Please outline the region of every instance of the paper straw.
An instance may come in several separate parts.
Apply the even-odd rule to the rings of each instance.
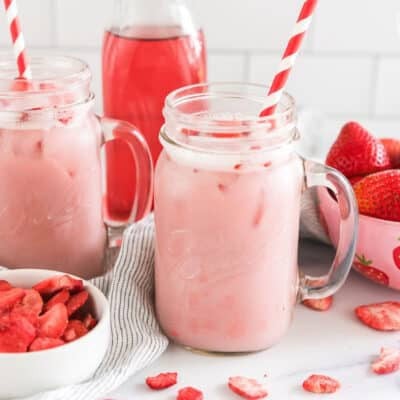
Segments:
[[[304,39],[312,21],[313,15],[317,6],[318,0],[306,0],[303,5],[302,9],[296,23],[294,30],[288,43],[282,58],[278,71],[275,76],[269,91],[266,103],[266,108],[261,112],[260,116],[268,116],[274,114],[279,103],[283,92],[291,71],[294,65]]]

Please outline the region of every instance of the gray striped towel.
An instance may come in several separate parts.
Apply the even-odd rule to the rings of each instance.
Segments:
[[[166,350],[169,341],[162,333],[157,322],[153,307],[153,275],[154,253],[154,224],[152,216],[126,229],[121,250],[113,269],[103,276],[91,280],[106,296],[110,302],[112,340],[108,351],[102,363],[91,380],[83,383],[28,397],[23,400],[95,400],[105,396],[125,382],[128,378],[154,361]]]

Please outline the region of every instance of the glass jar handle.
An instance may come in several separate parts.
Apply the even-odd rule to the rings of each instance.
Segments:
[[[98,117],[102,128],[103,150],[106,143],[115,140],[123,140],[128,146],[132,153],[135,165],[136,177],[136,186],[135,195],[130,214],[128,218],[121,221],[112,217],[108,211],[107,206],[107,185],[103,183],[103,210],[104,220],[109,229],[109,243],[110,247],[118,247],[121,243],[123,230],[129,224],[141,219],[147,215],[150,211],[153,199],[153,166],[151,154],[148,146],[144,138],[136,127],[126,122],[114,119]],[[107,166],[103,157],[103,182],[107,182]]]
[[[341,173],[327,166],[310,161],[303,161],[306,181],[306,189],[316,186],[324,186],[334,192],[337,198],[340,212],[340,232],[337,250],[333,263],[328,274],[320,277],[314,277],[306,275],[302,276],[300,283],[300,290],[299,294],[300,300],[311,299],[319,299],[327,297],[337,292],[344,283],[351,269],[356,250],[356,246],[358,229],[358,208],[351,185]]]

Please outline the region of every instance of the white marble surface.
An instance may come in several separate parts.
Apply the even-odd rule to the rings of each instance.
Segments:
[[[373,284],[353,272],[344,287],[337,295],[333,307],[329,312],[320,313],[309,310],[301,305],[297,306],[294,320],[290,331],[280,344],[266,351],[255,354],[238,356],[213,356],[194,354],[172,344],[166,353],[150,367],[133,377],[122,387],[108,397],[118,400],[174,400],[179,387],[190,385],[203,390],[205,399],[220,400],[240,398],[229,391],[225,383],[230,375],[239,375],[253,377],[266,382],[270,394],[268,398],[282,400],[291,399],[317,399],[322,397],[304,392],[300,385],[310,373],[323,373],[339,379],[342,384],[341,391],[327,397],[339,400],[388,400],[400,398],[400,373],[383,376],[377,376],[370,372],[369,366],[371,361],[378,353],[381,346],[400,346],[400,333],[384,333],[371,330],[360,323],[354,316],[353,310],[357,305],[373,302],[391,300],[400,300],[400,293]],[[325,247],[306,244],[302,251],[302,262],[316,272],[321,265],[328,265],[332,253]],[[179,371],[179,385],[161,392],[150,391],[144,384],[145,377],[167,371]]]

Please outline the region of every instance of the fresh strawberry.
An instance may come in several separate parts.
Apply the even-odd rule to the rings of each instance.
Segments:
[[[168,372],[166,373],[161,373],[156,376],[146,378],[146,383],[148,387],[154,390],[160,390],[168,388],[176,384],[177,382],[177,373],[175,372]]]
[[[391,162],[393,168],[399,168],[400,166],[400,140],[390,138],[386,138],[381,140],[386,150]]]
[[[0,291],[0,311],[10,310],[10,309],[24,297],[25,293],[24,289],[18,288],[12,288],[12,289],[4,291]]]
[[[6,291],[12,289],[13,287],[8,281],[4,280],[0,280],[0,291]]]
[[[36,330],[32,324],[27,319],[22,316],[18,316],[9,313],[0,317],[0,352],[10,353],[19,352],[26,352],[36,335]]]
[[[71,297],[66,304],[66,305],[69,317],[70,316],[72,315],[82,307],[87,301],[89,297],[88,291],[84,290],[83,290],[78,293],[72,296]]]
[[[268,393],[263,385],[254,379],[238,376],[230,377],[228,381],[228,386],[233,392],[246,399],[252,400],[253,399],[259,399],[267,397]]]
[[[369,279],[377,283],[387,286],[389,285],[389,277],[382,271],[372,266],[372,261],[367,259],[364,255],[357,255],[353,265],[354,269]]]
[[[39,337],[59,338],[63,335],[67,327],[68,323],[68,316],[67,309],[65,305],[60,303],[55,305],[43,315],[39,317]]]
[[[349,180],[352,186],[353,186],[364,178],[364,176],[357,176],[349,178]]]
[[[60,303],[65,305],[70,298],[70,294],[68,290],[67,289],[63,289],[50,298],[50,300],[45,304],[44,309],[46,312],[56,304]]]
[[[54,277],[44,280],[35,285],[33,289],[37,290],[41,294],[52,294],[58,291],[63,289],[67,289],[71,291],[75,291],[82,290],[83,286],[83,280],[75,279],[67,275],[59,275]]]
[[[354,190],[357,200],[360,214],[391,221],[400,221],[400,170],[388,170],[367,176],[360,181],[354,186]]]
[[[317,375],[315,374],[308,377],[303,383],[303,387],[306,391],[319,394],[335,393],[340,387],[340,383],[336,380],[330,377],[322,375]]]
[[[199,390],[196,389],[192,387],[186,387],[178,391],[178,393],[177,400],[203,400],[203,393]]]
[[[342,129],[336,141],[331,148],[328,154],[326,164],[342,172],[348,178],[362,175],[362,176],[387,169],[391,166],[389,157],[384,146],[379,140],[374,138],[368,131],[359,124],[355,122],[348,122]]]
[[[382,348],[379,357],[373,362],[371,366],[374,373],[382,375],[383,374],[387,374],[392,373],[400,369],[400,350],[398,349],[386,348]]]
[[[330,296],[325,298],[319,299],[308,299],[303,301],[303,305],[307,307],[316,311],[326,311],[330,309],[333,303],[333,296]]]
[[[384,302],[380,303],[360,306],[355,309],[355,313],[358,318],[363,323],[371,328],[382,331],[400,331],[400,302]]]
[[[63,338],[66,342],[71,342],[80,338],[88,333],[88,329],[85,326],[82,321],[78,320],[70,320],[66,328],[64,333]]]
[[[88,313],[83,320],[83,323],[87,330],[90,330],[94,328],[97,324],[97,320],[89,313]]]
[[[29,347],[29,351],[31,352],[36,351],[45,350],[57,347],[62,345],[66,343],[64,341],[60,339],[50,338],[39,337],[34,340]]]

